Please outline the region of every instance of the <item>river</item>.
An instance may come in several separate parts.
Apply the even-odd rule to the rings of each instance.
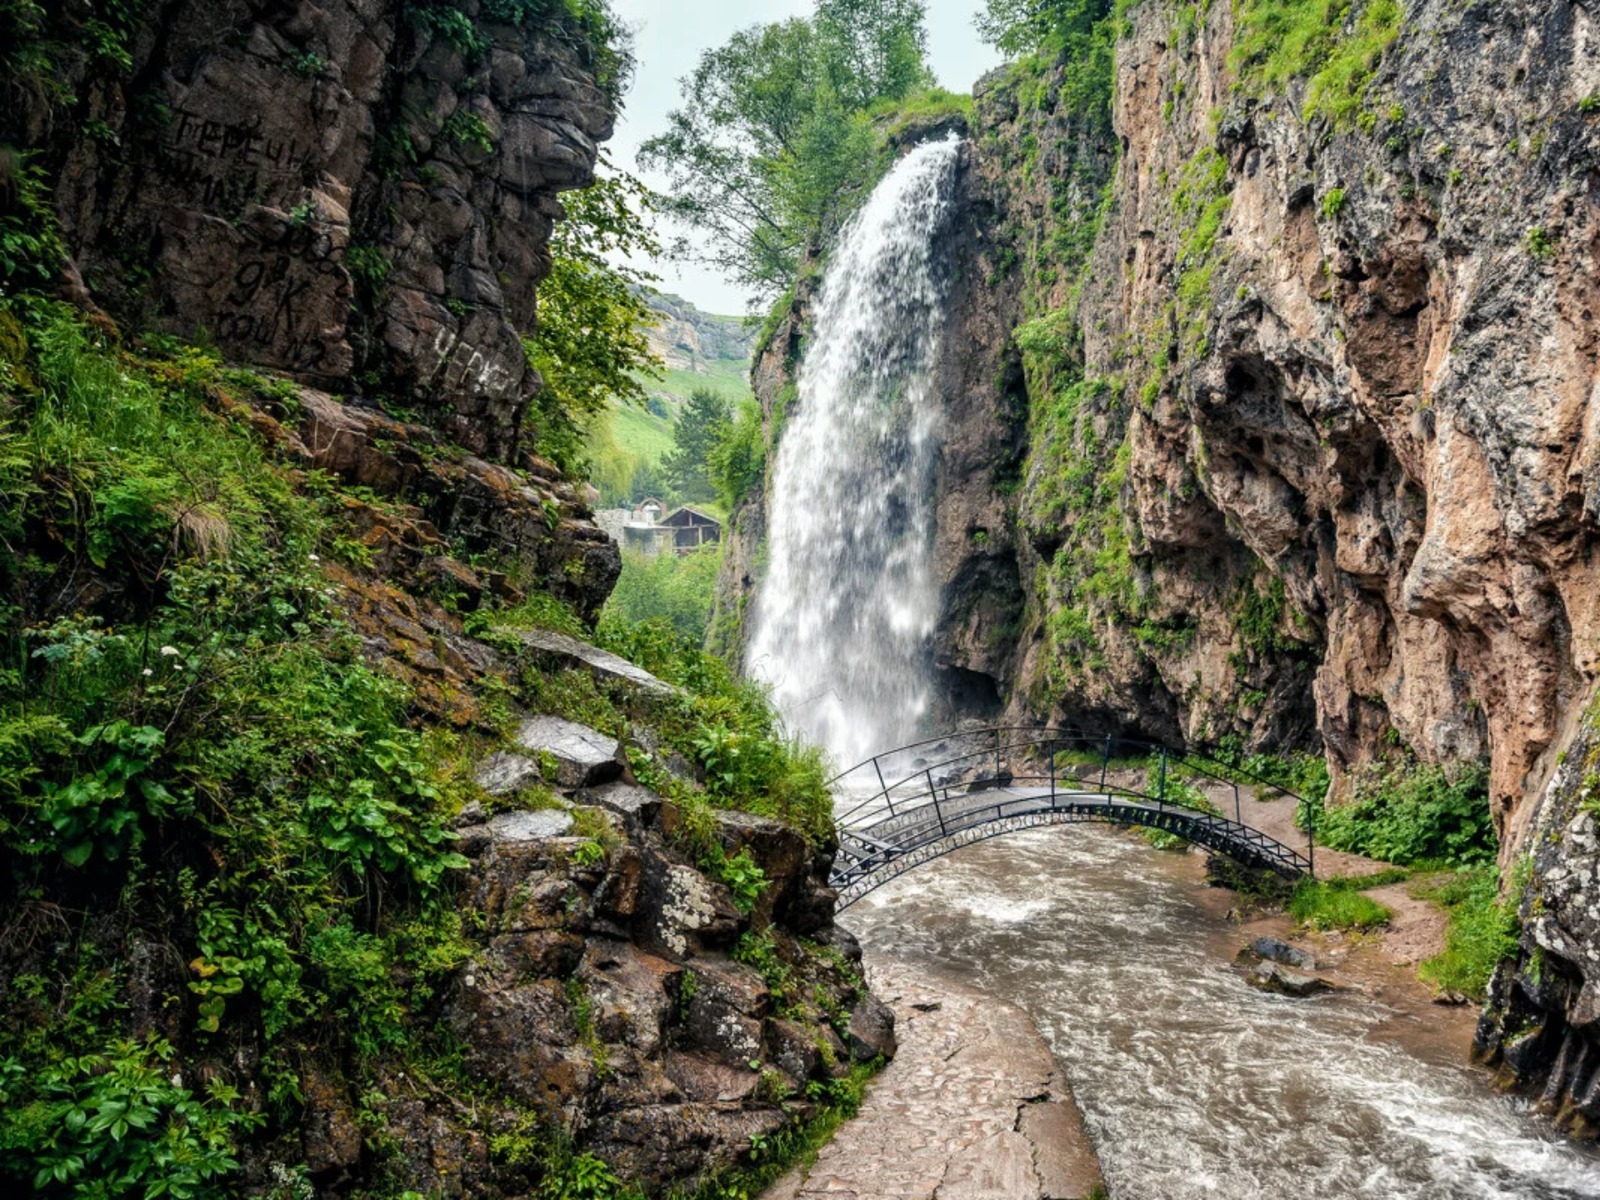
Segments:
[[[1048,1040],[1083,1109],[1113,1200],[1288,1200],[1574,1200],[1600,1197],[1600,1158],[1558,1136],[1525,1103],[1497,1095],[1449,1039],[1394,1035],[1407,1018],[1366,993],[1350,992],[1301,1001],[1256,992],[1226,960],[1239,941],[1196,896],[1194,865],[1110,829],[1082,826],[1029,832],[969,847],[899,879],[862,900],[841,918],[868,950],[1003,996],[1028,1012]]]

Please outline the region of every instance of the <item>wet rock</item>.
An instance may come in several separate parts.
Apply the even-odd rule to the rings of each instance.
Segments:
[[[755,1091],[760,1079],[759,1073],[744,1066],[732,1066],[704,1055],[678,1052],[668,1055],[665,1072],[682,1091],[688,1100],[737,1103],[748,1099]]]
[[[1317,962],[1311,953],[1276,938],[1263,936],[1255,939],[1245,948],[1240,951],[1237,961],[1242,965],[1266,961],[1274,962],[1303,971],[1315,971]]]
[[[646,852],[637,919],[644,940],[674,956],[687,956],[693,947],[730,945],[743,926],[743,916],[733,906],[726,888],[711,881],[694,868]]]
[[[1270,993],[1301,998],[1338,990],[1337,986],[1320,977],[1293,970],[1277,963],[1268,961],[1260,964],[1246,975],[1246,981],[1251,987]]]
[[[601,806],[623,817],[636,827],[647,828],[653,827],[659,822],[663,801],[662,797],[637,784],[617,781],[598,787],[584,789],[576,797],[584,803]]]
[[[351,1168],[360,1160],[363,1147],[363,1138],[355,1110],[343,1081],[330,1076],[313,1063],[302,1074],[301,1083],[305,1107],[305,1116],[302,1123],[303,1152],[308,1170],[315,1174]]]
[[[537,755],[550,755],[556,767],[556,779],[551,781],[564,788],[594,787],[620,778],[626,770],[626,762],[618,742],[588,727],[556,716],[543,715],[524,720],[515,736],[517,746]]]
[[[542,781],[539,765],[536,761],[521,755],[500,751],[489,756],[480,766],[474,776],[474,781],[490,795],[503,796],[513,794]]]
[[[563,810],[549,809],[545,810],[510,812],[499,815],[488,821],[488,829],[492,840],[500,842],[523,842],[564,836],[571,830],[574,820],[572,814]]]
[[[662,1048],[666,1026],[674,1010],[673,994],[683,968],[623,941],[595,939],[588,943],[577,975],[591,1003],[591,1018],[596,1035],[604,1042],[629,1045],[648,1057]]]
[[[807,1028],[795,1022],[780,1018],[768,1022],[767,1031],[768,1048],[772,1061],[792,1077],[802,1080],[818,1077],[822,1066],[822,1056],[815,1037]]]
[[[516,632],[517,639],[540,659],[558,668],[585,667],[601,682],[621,683],[642,691],[658,695],[681,694],[681,689],[666,683],[642,668],[598,647],[565,634],[550,630],[525,630]]]
[[[848,1027],[847,1042],[850,1054],[856,1061],[867,1061],[880,1057],[887,1059],[894,1056],[897,1047],[894,1012],[876,997],[867,995],[851,1013]]]

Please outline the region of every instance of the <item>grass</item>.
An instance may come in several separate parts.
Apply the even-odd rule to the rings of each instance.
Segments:
[[[1238,6],[1236,43],[1230,59],[1243,88],[1256,92],[1282,89],[1294,78],[1307,78],[1304,116],[1324,116],[1338,128],[1352,124],[1360,111],[1369,85],[1383,54],[1398,34],[1402,15],[1397,0],[1367,0],[1351,24],[1351,0],[1245,0]]]
[[[1366,931],[1386,925],[1392,917],[1391,910],[1363,893],[1364,888],[1377,886],[1393,880],[1381,875],[1363,878],[1336,878],[1323,881],[1306,879],[1296,886],[1289,907],[1289,915],[1300,925],[1321,931],[1336,930]]]
[[[1417,886],[1412,894],[1440,905],[1450,917],[1444,950],[1422,963],[1419,976],[1443,992],[1456,992],[1479,1000],[1485,994],[1492,971],[1500,960],[1517,952],[1519,923],[1513,904],[1500,900],[1498,872],[1492,866],[1478,866],[1427,880]]]

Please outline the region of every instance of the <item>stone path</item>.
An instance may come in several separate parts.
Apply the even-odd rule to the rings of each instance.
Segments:
[[[808,1171],[795,1171],[768,1190],[761,1200],[1085,1200],[1102,1180],[1076,1105],[1042,1037],[1021,1010],[990,995],[932,980],[906,965],[879,959],[868,964],[873,990],[894,1009],[900,1048],[894,1060],[870,1086],[858,1116],[841,1128]]]

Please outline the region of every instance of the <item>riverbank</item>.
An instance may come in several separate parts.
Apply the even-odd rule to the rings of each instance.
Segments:
[[[842,1127],[809,1168],[798,1169],[763,1194],[762,1200],[861,1200],[882,1197],[915,1200],[1087,1200],[1103,1193],[1098,1163],[1077,1106],[1045,1039],[1023,1010],[989,993],[951,983],[887,956],[873,955],[866,960],[872,989],[895,1010],[900,1051],[868,1089],[858,1116]]]
[[[1040,1031],[1075,1090],[1091,1145],[1116,1200],[1224,1200],[1304,1193],[1389,1200],[1590,1199],[1600,1194],[1600,1160],[1556,1135],[1547,1122],[1494,1092],[1485,1073],[1467,1063],[1475,1009],[1435,1004],[1432,989],[1415,978],[1415,963],[1437,948],[1437,911],[1422,901],[1399,907],[1389,932],[1360,935],[1299,933],[1280,911],[1253,911],[1246,897],[1205,884],[1205,854],[1153,852],[1134,832],[1080,827],[1035,831],[965,849],[875,892],[846,915],[873,965],[891,958],[921,974],[941,1002],[957,990],[978,988],[1022,1010],[1028,1029]],[[924,1101],[926,1087],[906,1061],[803,1178],[792,1178],[765,1200],[864,1200],[868,1197],[1012,1195],[991,1173],[987,1192],[969,1192],[946,1139],[905,1135],[904,1111]],[[1277,936],[1313,952],[1319,973],[1341,990],[1306,999],[1256,992],[1233,960],[1258,936]],[[916,1164],[912,1188],[884,1169]],[[906,999],[887,978],[878,985],[903,1011]],[[914,1009],[901,1028],[908,1038],[918,1018]]]

